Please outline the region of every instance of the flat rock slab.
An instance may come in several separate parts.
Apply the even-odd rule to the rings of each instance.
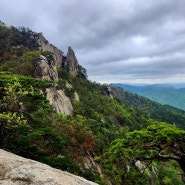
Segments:
[[[62,171],[51,167],[42,163],[32,160],[24,158],[6,151],[0,149],[0,185],[96,185],[98,184],[89,181],[81,177],[73,175],[67,172]]]

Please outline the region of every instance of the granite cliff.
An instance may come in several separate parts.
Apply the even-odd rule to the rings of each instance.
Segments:
[[[74,52],[70,46],[68,49],[68,51],[66,56],[64,56],[63,52],[48,42],[45,38],[41,33],[37,33],[39,34],[35,34],[35,36],[39,45],[39,49],[44,52],[47,56],[40,55],[40,59],[37,62],[35,66],[35,76],[43,80],[48,80],[53,81],[53,87],[46,89],[46,95],[47,99],[52,106],[53,104],[53,106],[57,112],[63,113],[65,115],[73,114],[73,109],[72,104],[70,99],[66,96],[64,91],[55,89],[55,82],[58,81],[58,74],[57,69],[63,69],[68,72],[71,76],[76,77],[79,73],[83,74],[83,69],[79,64]],[[74,95],[75,99],[79,100],[79,98],[77,93],[76,91]],[[68,82],[65,87],[67,87]],[[50,58],[47,57],[49,56]]]
[[[62,62],[62,67],[68,70],[71,75],[73,76],[77,76],[77,75],[79,71],[79,67],[77,59],[74,52],[70,46],[68,49],[67,55]]]
[[[63,68],[69,72],[72,76],[76,77],[79,71],[80,73],[81,67],[78,63],[77,59],[73,50],[70,46],[68,49],[68,51],[66,56],[64,56],[63,52],[57,48],[53,45],[48,42],[40,32],[38,35],[37,33],[37,40],[40,47],[38,48],[42,51],[49,52],[53,55],[53,59],[52,64],[54,68]]]

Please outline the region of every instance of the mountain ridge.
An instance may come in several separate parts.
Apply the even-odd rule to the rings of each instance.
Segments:
[[[164,105],[169,105],[180,109],[185,110],[185,88],[182,87],[182,85],[173,86],[173,84],[159,84],[140,86],[136,86],[121,84],[112,84],[112,86],[121,87],[121,88],[131,92],[136,93],[141,96],[148,98],[151,100],[155,101]]]
[[[163,131],[160,136],[165,136],[158,140],[152,138],[156,141],[162,142],[165,155],[177,149],[175,155],[183,152],[184,131],[178,127],[183,128],[185,122],[184,111],[160,105],[139,96],[127,93],[119,89],[113,89],[107,85],[101,85],[95,82],[91,82],[87,77],[86,70],[78,64],[74,51],[70,48],[66,56],[42,36],[44,50],[39,43],[38,34],[27,28],[6,27],[5,25],[0,25],[0,107],[1,111],[0,116],[0,147],[7,150],[24,157],[44,163],[56,168],[78,175],[101,185],[136,184],[140,183],[138,179],[142,180],[142,184],[150,184],[151,181],[157,184],[162,184],[166,179],[172,183],[177,182],[181,185],[182,181],[179,174],[183,171],[183,165],[184,160],[180,158],[182,156],[174,156],[174,159],[181,159],[182,163],[175,161],[165,160],[164,156],[157,150],[155,152],[146,150],[139,146],[144,146],[144,143],[137,143],[140,142],[149,141],[152,135],[148,135],[148,131],[155,130],[159,128]],[[146,154],[153,155],[151,166],[141,157]],[[139,167],[134,163],[139,160],[139,164],[148,171],[141,173]],[[159,172],[159,176],[155,176],[152,170],[155,167]],[[144,139],[135,139],[132,134]],[[169,140],[175,141],[167,144]],[[172,134],[168,134],[169,129]],[[127,142],[126,138],[131,138]],[[125,141],[127,144],[123,145]]]

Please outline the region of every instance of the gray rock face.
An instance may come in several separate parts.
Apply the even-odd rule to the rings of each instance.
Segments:
[[[70,100],[65,94],[62,90],[57,90],[54,88],[47,88],[46,91],[46,97],[50,104],[53,105],[56,111],[65,115],[69,115],[73,114],[73,109],[72,104]]]
[[[68,70],[69,72],[72,76],[76,76],[78,74],[79,70],[79,65],[76,57],[74,52],[71,48],[70,46],[68,49],[68,50],[66,58],[62,61],[62,67]]]
[[[85,180],[84,178],[73,175],[67,172],[64,172],[60,170],[52,168],[47,165],[28,159],[13,154],[0,149],[0,185],[96,185],[98,184]]]
[[[68,52],[66,57],[64,57],[62,51],[61,51],[57,48],[48,42],[41,33],[39,34],[38,35],[38,42],[40,46],[40,50],[44,51],[48,51],[52,53],[54,58],[53,65],[57,67],[61,67],[67,70],[72,76],[76,76],[78,74],[79,68],[78,62],[73,50],[72,51],[71,47],[68,48]]]
[[[55,66],[49,65],[47,58],[41,55],[40,54],[40,59],[37,63],[36,70],[36,76],[42,79],[43,80],[51,80],[55,81],[58,80],[58,74]]]
[[[38,77],[43,80],[48,80],[57,81],[58,79],[58,75],[57,68],[62,68],[68,71],[71,75],[75,77],[78,73],[81,68],[80,68],[76,57],[74,51],[69,46],[68,50],[67,55],[68,56],[64,57],[62,52],[57,48],[48,42],[41,33],[40,33],[36,35],[38,43],[40,46],[40,50],[44,51],[48,51],[52,53],[53,58],[52,61],[48,62],[47,58],[41,55],[40,59],[37,63],[36,68],[36,75],[34,76]],[[56,111],[62,113],[66,115],[74,113],[73,112],[73,108],[70,99],[66,96],[62,90],[57,90],[54,88],[48,88],[47,90],[46,88],[47,99],[51,105],[53,105]],[[79,97],[77,93],[75,95],[75,99],[79,101]],[[69,89],[73,87],[71,85],[67,83],[66,85]]]
[[[40,46],[40,50],[44,51],[48,51],[52,53],[53,53],[54,61],[53,61],[55,66],[57,67],[61,67],[62,62],[64,58],[62,52],[63,51],[61,51],[57,48],[48,42],[42,34],[40,33],[38,37],[38,42]]]

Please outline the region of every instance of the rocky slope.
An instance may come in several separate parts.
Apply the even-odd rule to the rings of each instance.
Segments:
[[[45,52],[49,52],[49,55],[52,55],[51,59],[53,60],[49,61],[45,56],[41,55],[40,58],[36,64],[36,77],[41,79],[44,80],[48,80],[53,81],[53,86],[55,86],[55,82],[59,80],[58,75],[57,68],[60,68],[66,70],[71,75],[74,77],[78,75],[79,71],[81,71],[81,67],[79,64],[74,52],[70,46],[68,49],[68,51],[66,56],[63,55],[63,52],[48,42],[45,38],[41,33],[39,33],[35,35],[35,36],[40,47],[39,48],[40,50]],[[55,88],[48,88],[50,89],[46,89],[46,95],[47,99],[52,106],[53,104],[53,106],[57,112],[62,113],[65,115],[73,114],[73,109],[71,101],[65,94],[64,91],[60,90],[56,90]],[[78,101],[79,99],[77,92],[76,91],[74,96]],[[68,89],[67,85],[66,86]]]
[[[80,70],[80,65],[79,65],[76,57],[74,52],[70,46],[68,49],[68,51],[66,56],[64,56],[63,52],[48,42],[45,38],[41,33],[35,35],[37,35],[37,40],[40,47],[39,49],[43,51],[50,52],[54,55],[53,56],[54,61],[52,63],[53,67],[56,69],[57,67],[66,69],[72,76],[76,76]]]
[[[77,59],[74,52],[71,48],[70,46],[68,49],[67,55],[62,62],[62,67],[68,70],[71,75],[73,76],[77,76],[77,75],[79,71],[79,67]]]
[[[36,77],[41,79],[44,80],[51,80],[55,81],[58,80],[58,75],[57,71],[56,66],[50,64],[49,66],[49,63],[46,57],[42,55],[40,55],[40,59],[37,62],[35,68],[36,73]]]
[[[55,61],[54,65],[58,67],[60,67],[64,57],[63,56],[62,50],[61,52],[58,48],[57,48],[48,42],[42,34],[43,33],[39,33],[35,35],[37,40],[40,47],[39,49],[43,51],[48,51],[52,53],[53,53],[54,57],[54,63]]]
[[[69,115],[73,113],[73,109],[72,104],[69,98],[65,95],[64,91],[60,90],[56,90],[53,86],[53,88],[47,88],[46,91],[47,96],[46,97],[50,104],[54,106],[57,112],[61,113],[65,115]]]
[[[0,184],[3,185],[56,185],[96,185],[98,184],[85,180],[85,179],[57,169],[52,168],[47,165],[28,159],[21,157],[3,150],[0,150]]]

